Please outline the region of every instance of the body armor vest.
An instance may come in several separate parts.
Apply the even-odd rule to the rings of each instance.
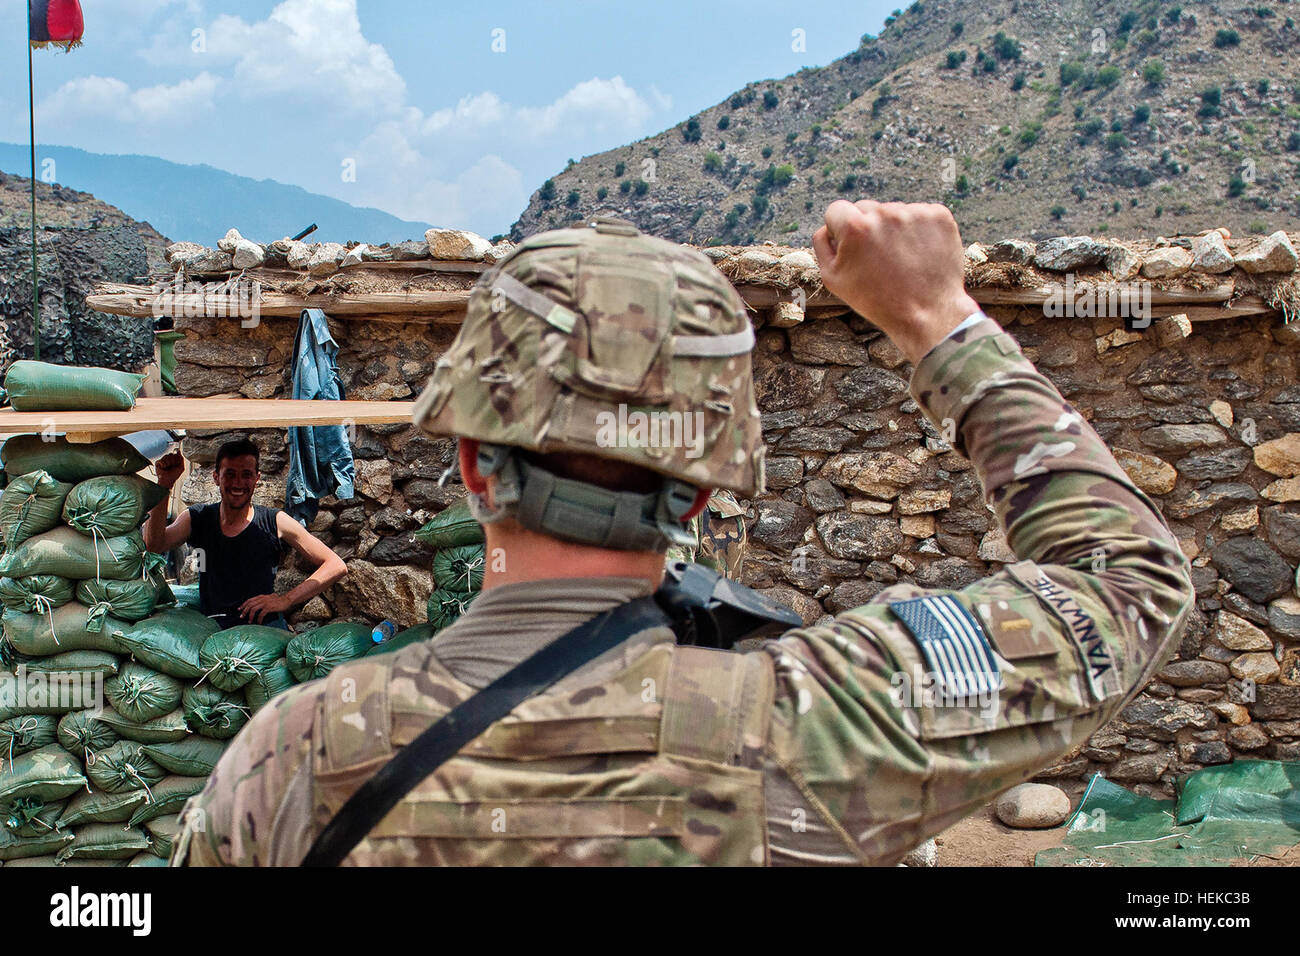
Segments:
[[[580,675],[524,702],[422,782],[345,859],[350,865],[760,865],[766,862],[761,763],[775,689],[768,656],[678,646],[666,641],[653,644],[613,676],[583,686]],[[335,671],[328,679],[314,726],[313,797],[317,828],[323,828],[355,790],[423,730],[475,691],[441,665],[428,644]]]

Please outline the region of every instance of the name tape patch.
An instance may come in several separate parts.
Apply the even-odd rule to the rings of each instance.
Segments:
[[[1036,576],[1029,577],[1027,582],[1037,595],[1053,610],[1069,629],[1082,657],[1089,686],[1096,700],[1104,700],[1122,693],[1123,689],[1111,650],[1091,617],[1078,604],[1070,594],[1040,570]]]
[[[998,663],[980,622],[959,602],[949,595],[933,595],[892,603],[888,607],[904,624],[916,639],[929,668],[935,674],[942,690],[954,697],[963,699],[994,694],[1001,688],[1002,677]]]

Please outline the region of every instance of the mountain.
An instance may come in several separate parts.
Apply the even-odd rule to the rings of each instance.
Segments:
[[[60,185],[37,182],[37,264],[40,286],[41,359],[48,361],[136,370],[153,356],[153,321],[98,314],[86,308],[83,300],[99,281],[132,282],[146,281],[150,272],[166,269],[163,252],[170,241],[147,223],[139,222],[94,196]],[[33,357],[32,323],[30,178],[0,174],[0,377],[13,359]]]
[[[1077,233],[1171,234],[1224,225],[1238,233],[1296,229],[1300,205],[1300,4],[1271,0],[1179,4],[1160,0],[999,0],[919,0],[847,55],[825,66],[750,85],[675,127],[641,141],[584,158],[543,183],[511,230],[514,239],[596,213],[613,212],[663,237],[702,244],[747,243],[769,239],[806,246],[827,204],[838,198],[944,202],[952,208],[967,240]]]
[[[266,242],[295,233],[315,222],[319,227],[310,240],[344,242],[354,239],[376,243],[422,237],[429,224],[403,220],[374,208],[363,208],[268,179],[255,180],[204,165],[183,165],[148,156],[98,154],[75,148],[37,144],[38,168],[45,158],[53,159],[57,182],[65,186],[86,190],[135,218],[145,220],[175,240],[189,240],[212,246],[234,225],[244,236]],[[0,170],[22,176],[30,174],[30,157],[28,145],[0,144]]]

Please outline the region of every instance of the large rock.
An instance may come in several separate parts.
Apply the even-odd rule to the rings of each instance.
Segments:
[[[853,560],[878,558],[887,559],[902,550],[905,539],[896,521],[889,518],[859,515],[851,512],[835,512],[820,516],[816,523],[818,533],[827,551],[836,557]]]
[[[1159,457],[1145,454],[1125,448],[1113,448],[1112,452],[1116,460],[1141,491],[1151,494],[1162,495],[1173,490],[1177,482],[1178,474],[1175,468]]]
[[[1228,438],[1218,425],[1206,424],[1168,424],[1146,429],[1140,433],[1140,440],[1145,444],[1159,451],[1172,452],[1185,452],[1195,448],[1216,446],[1224,443]]]
[[[1251,461],[1250,449],[1243,447],[1227,447],[1208,452],[1186,456],[1178,460],[1175,466],[1179,474],[1195,480],[1220,479],[1238,476]]]
[[[1192,263],[1191,267],[1194,271],[1211,274],[1219,274],[1230,271],[1234,266],[1234,258],[1226,247],[1222,235],[1215,230],[1193,240],[1192,245]]]
[[[1262,512],[1262,520],[1267,540],[1282,554],[1293,559],[1300,559],[1300,514],[1287,511],[1281,507],[1269,507]]]
[[[777,585],[758,592],[793,610],[799,614],[805,626],[811,626],[826,613],[817,601],[794,588],[783,585]]]
[[[855,409],[869,411],[902,401],[907,397],[908,386],[905,380],[893,372],[872,366],[860,366],[836,381],[834,387],[842,401]]]
[[[1233,676],[1239,679],[1254,681],[1257,685],[1269,683],[1277,679],[1280,673],[1280,667],[1277,661],[1271,653],[1257,652],[1249,652],[1241,655],[1232,662],[1229,668]]]
[[[1171,762],[1171,755],[1164,751],[1159,751],[1153,753],[1129,755],[1108,766],[1105,774],[1108,779],[1120,781],[1153,783],[1159,780]]]
[[[488,240],[474,233],[466,231],[434,228],[426,231],[425,235],[429,257],[439,260],[481,260],[491,251],[492,245]]]
[[[356,481],[356,491],[358,495],[371,498],[382,504],[387,504],[393,492],[392,471],[391,463],[386,459],[375,459],[371,460],[356,458],[354,462]]]
[[[1286,233],[1280,230],[1261,240],[1250,250],[1236,257],[1236,264],[1249,273],[1291,272],[1295,270],[1297,263],[1297,254]]]
[[[1254,488],[1248,484],[1227,482],[1213,484],[1207,488],[1194,490],[1187,497],[1165,504],[1165,514],[1176,519],[1183,519],[1230,501],[1254,501],[1259,497]]]
[[[757,517],[749,534],[754,541],[780,552],[788,552],[803,542],[805,532],[814,520],[814,513],[809,509],[781,499],[758,501],[757,506]]]
[[[1166,665],[1159,673],[1159,679],[1176,687],[1196,687],[1207,684],[1225,684],[1229,676],[1229,669],[1222,664],[1204,660],[1189,660],[1187,661],[1174,661]]]
[[[1027,265],[1034,261],[1037,246],[1032,241],[1017,239],[1005,239],[994,244],[987,249],[987,257],[989,262],[1003,262]]]
[[[1233,651],[1258,651],[1271,650],[1273,645],[1266,633],[1243,618],[1226,611],[1220,611],[1217,617],[1214,636],[1218,643]]]
[[[850,487],[875,497],[890,498],[897,497],[905,486],[916,480],[920,474],[920,468],[903,456],[884,451],[876,451],[836,455],[826,460],[818,476],[842,487]]]
[[[1042,269],[1061,272],[1102,264],[1109,250],[1108,245],[1085,236],[1052,238],[1038,243],[1033,264]]]
[[[372,620],[391,620],[402,628],[425,622],[427,616],[427,601],[433,587],[431,573],[425,569],[406,565],[379,566],[367,560],[355,559],[349,562],[349,573],[334,586],[334,591],[347,598],[354,612]]]
[[[1253,718],[1259,721],[1292,720],[1300,719],[1300,686],[1293,686],[1277,684],[1266,684],[1256,688],[1256,699],[1252,702],[1247,701],[1247,706]]]
[[[916,515],[945,510],[951,505],[952,492],[947,489],[930,490],[922,489],[910,489],[903,492],[898,499],[897,505],[900,515]]]
[[[324,242],[315,245],[307,263],[307,269],[311,275],[327,275],[337,271],[338,265],[345,253],[345,249],[342,244],[334,242]]]
[[[1283,503],[1300,501],[1300,477],[1294,477],[1276,480],[1261,490],[1260,495],[1269,500]]]
[[[1142,261],[1135,253],[1119,243],[1113,243],[1109,245],[1104,262],[1105,267],[1117,281],[1126,281],[1135,277],[1138,273],[1142,266]]]
[[[1252,537],[1235,537],[1214,548],[1212,555],[1214,564],[1223,578],[1252,600],[1263,603],[1280,596],[1289,590],[1292,582],[1293,569],[1281,556],[1264,542]]]
[[[1268,608],[1268,623],[1278,634],[1290,640],[1300,640],[1300,599],[1293,596],[1287,595],[1271,602]]]
[[[1178,276],[1187,271],[1192,261],[1192,255],[1181,247],[1171,246],[1153,250],[1147,254],[1141,267],[1141,274],[1148,278],[1165,278]]]
[[[797,362],[816,365],[826,364],[859,366],[866,364],[869,359],[867,350],[843,321],[833,318],[802,323],[789,331],[791,357]]]
[[[262,246],[252,241],[241,237],[234,244],[232,260],[233,269],[244,269],[255,268],[262,265],[265,260],[265,253]]]
[[[1143,696],[1135,700],[1122,710],[1113,729],[1120,733],[1135,734],[1165,741],[1173,740],[1177,732],[1189,727],[1195,730],[1206,730],[1214,728],[1218,722],[1216,714],[1206,705],[1183,701],[1171,698],[1159,699]]]
[[[1270,738],[1257,724],[1250,723],[1240,726],[1235,726],[1227,731],[1227,741],[1233,748],[1243,751],[1251,751],[1260,749],[1268,745]]]
[[[1018,829],[1039,829],[1060,826],[1072,811],[1069,798],[1063,790],[1052,785],[1036,783],[1023,783],[1008,790],[997,799],[995,811],[1000,821],[1007,826]]]
[[[1283,477],[1292,477],[1300,474],[1300,433],[1291,432],[1280,438],[1260,443],[1254,447],[1254,461],[1257,466],[1268,473]]]

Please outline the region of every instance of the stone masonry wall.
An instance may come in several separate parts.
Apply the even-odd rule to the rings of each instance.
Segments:
[[[1045,775],[1079,777],[1099,770],[1125,784],[1169,790],[1175,775],[1241,757],[1300,759],[1300,604],[1295,575],[1300,553],[1300,478],[1292,479],[1300,452],[1300,395],[1294,339],[1275,335],[1277,317],[1200,322],[1185,339],[1164,319],[1143,335],[1125,333],[1118,319],[1050,319],[1026,309],[1001,312],[1001,321],[1043,371],[1091,422],[1138,484],[1159,503],[1193,564],[1198,603],[1175,659],[1116,720]],[[750,504],[750,550],[744,580],[795,607],[808,623],[862,603],[896,580],[959,588],[1015,560],[995,526],[970,464],[947,448],[906,393],[911,368],[888,340],[862,319],[849,315],[759,330],[754,370],[768,448],[768,494]],[[455,456],[452,442],[429,439],[405,424],[357,430],[358,497],[327,501],[312,529],[349,562],[349,577],[302,610],[302,620],[345,616],[418,622],[430,587],[429,554],[409,532],[465,491],[459,483],[436,484]],[[252,331],[230,320],[178,319],[178,386],[184,395],[284,396],[295,320],[265,319]],[[455,327],[332,320],[349,398],[402,399],[419,392]],[[281,505],[287,457],[282,429],[253,433],[266,453],[261,500]],[[200,468],[183,488],[186,501],[215,501],[209,468]],[[192,433],[185,454],[209,463],[222,435]],[[290,560],[281,576],[281,588],[303,577]]]

